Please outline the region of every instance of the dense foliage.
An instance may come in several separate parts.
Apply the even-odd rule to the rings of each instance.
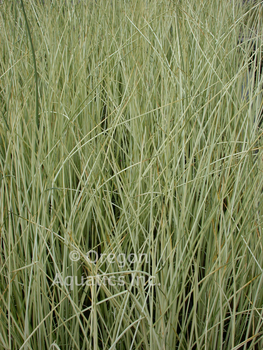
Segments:
[[[1,242],[0,309],[0,349],[157,349],[263,349],[263,319],[262,188],[263,184],[262,117],[262,2],[199,0],[174,1],[140,0],[41,1],[26,0],[22,1],[3,1],[0,7],[0,106],[0,238]]]

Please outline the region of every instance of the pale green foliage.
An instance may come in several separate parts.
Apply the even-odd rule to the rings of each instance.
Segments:
[[[262,52],[262,9],[259,1],[241,6],[242,1],[157,1],[133,0],[45,1],[45,5],[33,0],[23,2],[32,39],[38,78],[38,107],[36,104],[36,83],[32,49],[20,1],[4,1],[1,6],[0,87],[1,110],[0,139],[0,202],[1,276],[0,349],[215,349],[263,349],[263,301],[262,206],[262,130],[259,121],[262,104],[262,76],[252,74],[247,85],[248,67],[256,72]],[[84,257],[89,250],[115,257],[145,254],[145,258],[136,263],[102,260],[93,265]],[[102,275],[122,279],[123,285],[102,283],[98,287],[80,284],[81,278]],[[131,285],[132,277],[145,276],[145,285]],[[255,44],[255,58],[250,64],[251,38]],[[71,261],[72,252],[80,255],[80,261]],[[39,112],[39,129],[36,125],[36,106]],[[150,287],[151,275],[157,285]],[[52,283],[56,279],[67,283]]]

